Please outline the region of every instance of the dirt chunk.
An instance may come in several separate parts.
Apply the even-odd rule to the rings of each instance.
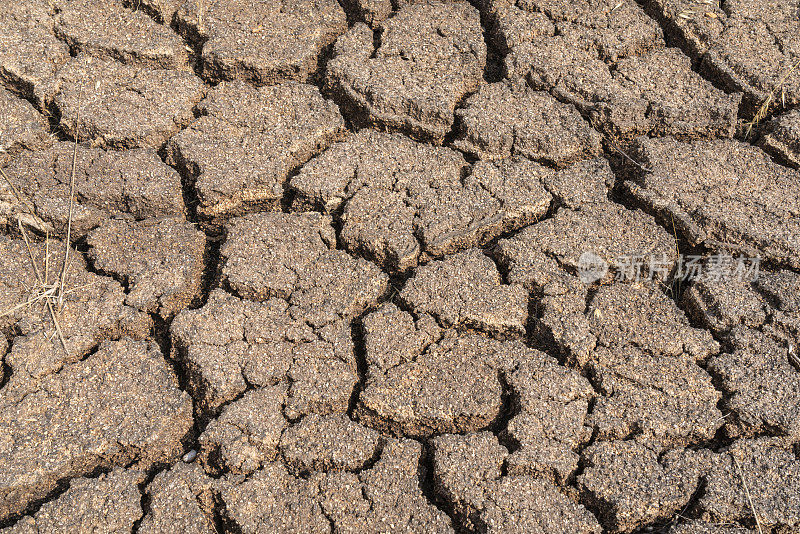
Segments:
[[[107,474],[102,474],[95,478],[77,478],[70,481],[68,490],[54,501],[47,502],[32,516],[24,517],[12,527],[0,530],[4,534],[54,534],[66,532],[89,532],[93,531],[114,532],[130,531],[136,521],[142,516],[141,495],[137,486],[147,476],[144,472],[134,469],[128,470],[117,468]]]
[[[550,219],[524,229],[512,238],[500,240],[494,254],[511,284],[520,284],[533,291],[540,311],[534,325],[544,339],[550,338],[575,361],[584,363],[597,343],[597,333],[590,328],[587,306],[590,302],[589,288],[591,283],[603,280],[609,282],[616,279],[621,283],[641,281],[646,283],[652,272],[652,280],[665,279],[673,270],[677,258],[675,240],[651,218],[640,211],[626,209],[601,197],[602,185],[598,183],[596,202],[579,203],[582,199],[570,199],[578,209],[561,209]],[[665,296],[640,289],[620,288],[611,291],[619,291],[633,298],[633,294],[642,294],[635,299],[655,299],[640,311],[630,307],[628,319],[643,327],[641,333],[651,327],[645,311],[648,306],[655,306],[663,316],[662,324],[672,323],[695,344],[699,341],[698,334],[686,329],[686,321]],[[637,342],[652,343],[671,354],[680,353],[681,342],[659,337],[662,333],[651,331],[647,341],[640,338]],[[597,324],[602,327],[607,319],[615,322],[614,315],[607,315],[600,309]],[[586,261],[596,261],[596,268]]]
[[[158,474],[146,489],[149,504],[147,512],[139,526],[138,532],[149,534],[171,531],[178,531],[190,534],[210,534],[218,531],[214,527],[212,481],[197,464],[177,463],[168,470]]]
[[[800,103],[800,71],[789,71],[800,59],[800,42],[795,5],[778,2],[759,1],[755,2],[741,1],[726,2],[723,7],[696,2],[677,0],[648,0],[645,4],[650,11],[663,20],[668,32],[682,41],[696,59],[702,59],[702,70],[726,85],[730,90],[745,92],[752,107],[761,105],[771,91],[778,90],[778,102],[784,100],[790,107]]]
[[[53,296],[51,286],[59,285],[64,247],[63,242],[51,240],[47,243],[30,243],[30,252],[24,240],[13,240],[0,235],[0,311],[0,331],[14,335],[11,351],[4,359],[20,381],[56,372],[66,363],[73,362],[84,356],[101,341],[126,335],[147,336],[150,326],[150,318],[123,304],[124,296],[123,288],[113,279],[90,273],[82,256],[74,251],[70,254],[65,273],[63,300],[60,307],[55,303],[60,328],[66,348],[66,353],[51,318],[45,295]]]
[[[714,357],[709,362],[708,369],[717,379],[719,386],[726,394],[722,407],[732,415],[726,419],[726,432],[731,436],[776,434],[795,439],[800,435],[798,404],[800,400],[800,376],[797,371],[796,352],[800,342],[800,314],[796,303],[800,300],[800,275],[789,271],[761,272],[755,282],[732,279],[706,279],[695,282],[685,293],[684,301],[689,312],[723,339],[730,348],[727,352]]]
[[[200,438],[200,457],[206,469],[212,472],[250,473],[276,458],[281,434],[288,425],[282,411],[286,399],[287,389],[285,384],[274,385],[248,391],[240,398],[225,406],[222,410],[219,417],[211,421]]]
[[[283,532],[314,532],[327,533],[331,532],[331,527],[316,498],[316,490],[311,482],[291,475],[282,464],[277,462],[269,464],[252,474],[249,478],[227,477],[219,485],[219,495],[225,506],[226,515],[238,528],[241,532],[251,534],[272,530]]]
[[[286,299],[293,315],[306,321],[316,328],[343,318],[352,318],[374,304],[388,289],[388,276],[366,260],[353,258],[344,252],[335,249],[335,236],[328,217],[313,213],[304,214],[264,213],[233,219],[228,227],[228,238],[221,251],[223,281],[240,296],[256,300],[264,300],[274,297]]]
[[[154,217],[183,217],[185,209],[183,201],[180,175],[162,162],[154,151],[145,149],[117,152],[79,146],[76,153],[74,210],[72,222],[72,234],[76,240],[84,237],[89,231],[112,217],[128,215],[137,220]],[[0,199],[7,200],[6,213],[0,212],[0,217],[5,216],[16,226],[16,219],[43,234],[48,233],[52,236],[65,237],[69,211],[69,194],[73,165],[72,160],[74,147],[72,143],[62,142],[41,151],[24,151],[2,168],[14,187],[10,188],[5,179],[0,179]]]
[[[670,136],[687,139],[702,137],[733,137],[741,94],[726,94],[692,71],[690,59],[674,48],[658,49],[639,56],[625,58],[613,65],[599,59],[594,51],[577,48],[564,35],[528,44],[520,48],[507,58],[506,65],[510,78],[525,77],[533,89],[549,91],[561,100],[574,104],[588,117],[592,125],[615,140],[628,141],[639,135]]]
[[[335,104],[324,99],[317,88],[310,85],[291,83],[257,89],[242,82],[218,84],[199,105],[201,117],[172,139],[167,146],[168,162],[176,167],[193,182],[198,198],[198,211],[201,216],[212,217],[235,214],[253,203],[276,207],[283,194],[283,186],[292,171],[338,138],[344,127],[344,122]]]
[[[23,148],[32,149],[41,148],[49,142],[49,125],[44,116],[37,112],[29,102],[15,96],[0,86],[0,153],[15,153]]]
[[[417,143],[403,136],[364,130],[335,145],[305,165],[291,181],[289,186],[296,192],[295,207],[317,209],[336,214],[342,223],[341,239],[348,250],[364,255],[390,270],[405,271],[426,259],[452,253],[487,242],[501,233],[516,229],[544,215],[550,204],[550,196],[542,185],[543,178],[552,174],[550,170],[523,159],[503,162],[498,165],[480,163],[470,166],[461,155],[450,149]]]
[[[698,360],[718,351],[719,345],[708,331],[692,327],[684,313],[657,286],[628,284],[629,285],[605,286],[599,288],[587,309],[587,316],[592,329],[601,345],[611,348],[632,346],[639,347],[651,353],[673,356],[685,355]]]
[[[729,279],[701,279],[692,284],[683,295],[683,301],[689,314],[705,326],[717,334],[727,338],[732,330],[739,325],[756,328],[766,323],[769,311],[769,307],[750,281],[743,280],[733,277]]]
[[[224,80],[242,79],[256,85],[271,85],[288,81],[305,81],[316,72],[319,58],[325,48],[347,29],[345,13],[335,0],[283,0],[276,2],[260,1],[255,3],[244,1],[212,0],[204,2],[184,2],[178,9],[176,16],[177,25],[191,41],[202,44],[202,69],[204,78],[212,83]]]
[[[583,501],[599,514],[604,527],[610,532],[630,532],[646,524],[672,517],[686,506],[699,483],[700,472],[691,462],[685,461],[685,453],[680,449],[669,452],[661,458],[653,451],[634,441],[600,442],[583,450],[582,457],[586,464],[585,472],[577,478],[577,485]]]
[[[527,87],[515,90],[503,82],[482,85],[476,93],[466,99],[463,106],[455,111],[457,133],[453,146],[486,160],[493,160],[519,155],[529,159],[563,166],[577,160],[599,155],[602,151],[600,134],[591,128],[573,106],[561,103],[547,93],[532,90]]]
[[[507,474],[514,476],[532,476],[549,480],[558,484],[565,484],[578,468],[578,457],[575,450],[590,437],[590,429],[585,425],[589,404],[595,394],[588,380],[576,372],[558,364],[554,359],[541,353],[537,354],[530,353],[506,379],[510,389],[512,417],[503,435],[517,448],[505,461]]]
[[[379,26],[380,38],[377,46],[373,41],[373,31],[364,24],[357,24],[339,39],[334,49],[333,57],[327,64],[326,83],[339,100],[347,104],[359,121],[394,130],[401,130],[416,137],[441,143],[454,122],[454,109],[462,98],[478,88],[486,61],[486,46],[483,40],[478,11],[464,1],[446,2],[424,1],[406,6]]]
[[[519,284],[504,284],[494,262],[479,249],[471,249],[443,260],[434,261],[419,268],[414,277],[410,279],[399,295],[402,302],[417,314],[428,313],[435,317],[443,326],[464,329],[474,328],[504,336],[518,336],[524,334],[528,316],[528,292]]]
[[[543,181],[546,188],[553,196],[557,206],[566,208],[577,209],[586,204],[596,204],[608,202],[609,193],[615,184],[616,178],[606,159],[599,157],[592,159],[584,160],[558,171],[545,174]]]
[[[334,473],[326,475],[319,484],[323,508],[328,516],[332,518],[335,531],[356,532],[368,532],[376,529],[376,525],[404,525],[405,530],[412,533],[431,533],[440,534],[453,532],[451,520],[427,500],[420,489],[426,481],[420,471],[420,462],[422,454],[422,445],[414,441],[389,439],[382,450],[380,458],[371,468],[356,475],[351,473]]]
[[[767,150],[777,154],[787,163],[796,168],[800,168],[800,109],[797,109],[774,119],[765,125],[765,132],[761,140],[761,146]]]
[[[159,148],[173,135],[193,119],[192,109],[204,96],[206,88],[202,81],[189,71],[160,69],[131,65],[80,55],[58,71],[59,92],[53,100],[60,113],[60,125],[67,134],[97,146],[117,148]]]
[[[125,301],[129,306],[151,313],[157,313],[166,318],[171,317],[192,302],[201,292],[206,236],[192,224],[178,217],[137,221],[113,219],[106,222],[87,236],[88,254],[95,268],[123,279],[128,289]]]
[[[508,271],[507,279],[513,283],[522,283],[532,289],[538,312],[533,324],[536,335],[552,344],[567,360],[584,368],[599,393],[591,415],[584,424],[593,428],[597,439],[627,439],[633,436],[657,450],[710,440],[724,421],[716,406],[721,396],[714,388],[710,376],[695,362],[718,352],[719,346],[709,332],[691,327],[686,316],[658,287],[658,281],[647,281],[644,264],[641,282],[607,281],[597,287],[588,284],[603,279],[602,274],[584,282],[576,274],[583,275],[579,253],[585,247],[615,266],[611,258],[634,251],[661,259],[665,276],[671,272],[676,260],[674,240],[645,215],[607,203],[583,205],[580,210],[560,210],[553,218],[528,228],[513,238],[499,241],[497,253],[500,262]],[[631,267],[620,263],[620,273]],[[564,463],[567,474],[570,463]]]
[[[171,330],[176,356],[185,362],[189,370],[189,387],[203,410],[214,412],[226,403],[236,399],[247,391],[248,387],[267,387],[278,383],[289,384],[284,414],[292,420],[308,413],[344,413],[347,409],[353,389],[358,380],[349,324],[341,321],[313,330],[305,320],[301,311],[299,317],[293,317],[285,300],[275,298],[259,303],[239,299],[221,290],[215,290],[204,307],[196,310],[185,310],[178,314],[172,324]],[[268,421],[257,421],[259,432]]]
[[[187,68],[188,57],[185,42],[167,26],[161,25],[144,13],[123,8],[119,0],[70,0],[55,18],[54,33],[68,44],[73,53],[84,53],[103,59],[116,60],[126,64],[137,65],[155,68]]]
[[[543,269],[536,270],[540,266],[528,264],[530,278],[543,284],[535,294],[542,312],[534,327],[546,338],[551,338],[557,347],[571,359],[583,365],[591,358],[592,351],[599,345],[616,350],[638,347],[650,353],[668,356],[685,356],[691,359],[701,359],[718,351],[718,345],[708,332],[689,326],[687,318],[666,295],[652,285],[619,283],[600,287],[591,299],[585,283],[556,269],[554,265],[542,262]]]
[[[347,472],[313,474],[307,479],[293,477],[280,462],[269,464],[246,480],[234,477],[225,478],[219,485],[219,495],[224,503],[228,517],[246,534],[275,528],[281,531],[324,532],[370,532],[381,529],[380,525],[402,525],[404,531],[414,533],[444,533],[453,531],[448,517],[426,501],[420,489],[419,464],[423,446],[413,440],[388,440],[376,464],[356,474]]]
[[[487,0],[482,8],[488,19],[490,34],[497,46],[505,52],[517,52],[522,47],[533,42],[545,40],[555,34],[563,35],[574,47],[593,51],[600,58],[612,62],[663,46],[662,32],[657,23],[647,16],[633,0],[626,0],[621,3],[613,0],[585,0],[578,2],[570,2],[563,0],[533,0],[527,1]]]
[[[0,487],[0,518],[5,519],[24,510],[30,503],[45,496],[57,486],[58,481],[112,466],[133,464],[147,470],[153,463],[166,460],[181,451],[180,441],[192,427],[192,404],[189,396],[178,389],[177,381],[156,345],[125,339],[120,341],[103,343],[98,351],[82,361],[66,365],[60,372],[37,380],[15,385],[17,373],[0,393]],[[49,421],[60,421],[57,426]]]
[[[713,387],[711,376],[687,358],[656,356],[647,354],[637,349],[632,349],[614,351],[601,348],[597,350],[589,366],[592,377],[600,393],[588,422],[596,429],[596,440],[626,439],[631,435],[655,448],[672,448],[710,440],[722,423],[722,413],[716,408],[722,394]]]
[[[748,329],[736,329],[732,336],[734,352],[721,354],[710,361],[709,372],[718,377],[722,390],[727,394],[722,407],[733,413],[734,417],[728,423],[727,433],[734,435],[749,435],[766,432],[788,436],[792,440],[800,439],[800,373],[791,359],[790,349],[770,336]]]
[[[558,488],[547,481],[530,477],[510,476],[501,476],[501,469],[508,452],[488,431],[475,434],[438,436],[430,441],[434,463],[433,482],[440,495],[452,505],[457,516],[467,528],[494,533],[514,531],[542,534],[547,533],[599,533],[601,529],[595,518],[585,508],[559,492]]]
[[[46,0],[7,0],[0,8],[0,81],[9,88],[31,100],[42,110],[46,109],[55,92],[55,72],[70,59],[68,46],[53,35],[53,4]]]
[[[773,305],[777,310],[791,314],[800,312],[800,274],[790,271],[785,271],[764,272],[759,274],[755,282],[756,287],[759,292],[763,294],[765,299]]]
[[[310,471],[353,471],[366,467],[369,462],[377,457],[382,443],[380,435],[375,431],[357,424],[345,415],[320,416],[313,413],[284,431],[280,446],[283,457],[289,471],[298,475]]]
[[[705,490],[698,502],[700,515],[710,521],[727,523],[741,521],[753,524],[753,509],[757,510],[760,523],[765,531],[782,532],[791,532],[800,528],[800,464],[788,443],[778,438],[761,438],[752,440],[737,440],[726,450],[703,460],[701,464],[707,469]],[[742,481],[746,481],[752,503],[751,507]]]
[[[538,265],[542,260],[542,255],[555,260],[563,270],[577,275],[587,252],[604,261],[608,268],[607,274],[598,272],[602,279],[635,275],[637,267],[640,275],[645,279],[651,271],[654,278],[665,279],[674,268],[677,258],[675,239],[656,223],[653,218],[638,210],[631,210],[615,203],[608,202],[598,194],[598,202],[585,205],[575,203],[579,209],[562,209],[549,219],[525,228],[512,238],[499,240],[497,255],[501,265],[508,270],[508,280],[533,288],[542,285],[543,268]]]
[[[513,368],[515,362],[528,358],[542,357],[540,353],[517,342],[499,342],[475,335],[458,335],[451,331],[442,334],[428,316],[414,322],[410,315],[390,304],[365,318],[365,338],[367,349],[367,379],[356,410],[359,420],[369,426],[398,435],[420,437],[449,432],[471,431],[486,428],[499,416],[503,408],[503,385],[500,374]],[[393,353],[392,348],[397,342],[409,345],[399,354]]]
[[[676,229],[693,245],[703,244],[712,249],[721,247],[752,257],[758,254],[766,260],[796,268],[800,267],[800,221],[796,218],[800,205],[800,193],[795,186],[800,176],[797,171],[776,164],[761,149],[736,141],[718,140],[683,143],[670,139],[641,139],[637,140],[636,161],[653,172],[635,171],[635,178],[625,182],[625,186],[636,199],[659,216],[668,220],[674,220]],[[696,177],[686,181],[686,176]]]
[[[509,52],[505,60],[506,75],[517,87],[527,83],[537,90],[549,91],[558,99],[576,105],[595,127],[614,140],[627,141],[638,135],[673,136],[685,138],[708,137],[731,137],[735,131],[741,94],[727,95],[692,71],[691,60],[677,49],[665,47],[661,29],[634,1],[592,0],[577,3],[558,0],[534,0],[527,2],[488,0],[484,8],[496,43]]]

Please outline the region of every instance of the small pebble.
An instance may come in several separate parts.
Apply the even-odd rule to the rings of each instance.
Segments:
[[[193,449],[184,454],[182,458],[183,462],[188,463],[190,463],[194,461],[197,456],[197,450]]]

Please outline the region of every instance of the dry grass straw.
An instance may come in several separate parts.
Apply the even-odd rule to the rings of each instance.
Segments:
[[[35,304],[43,300],[47,308],[64,353],[68,352],[59,318],[59,314],[63,308],[64,298],[67,293],[81,289],[65,290],[65,285],[68,272],[72,223],[74,215],[74,203],[80,109],[82,98],[82,87],[78,99],[78,110],[75,121],[75,135],[70,176],[70,194],[66,236],[64,242],[64,250],[63,261],[57,282],[51,284],[48,279],[50,267],[49,232],[45,236],[44,276],[40,271],[36,263],[36,258],[30,243],[27,231],[21,220],[17,220],[18,227],[26,246],[30,263],[38,284],[29,298],[24,302],[10,309],[0,313],[0,317],[12,314],[18,310]],[[26,201],[4,171],[0,169],[3,177],[10,187],[17,200],[29,211],[28,215],[35,217],[34,207]]]
[[[800,67],[800,57],[783,75],[776,86],[772,90],[757,111],[752,120],[747,123],[746,139],[750,137],[752,130],[756,127],[766,118],[769,113],[770,109],[775,102],[777,94],[780,90],[782,104],[785,108],[785,84],[789,77],[795,71]]]
[[[731,451],[731,456],[735,465],[737,471],[740,477],[746,496],[749,505],[755,521],[758,533],[763,534],[763,532],[759,518],[756,510],[754,506],[748,486],[746,482],[745,476],[737,459],[735,455]]]
[[[678,13],[677,17],[688,21],[693,19],[699,15],[703,15],[709,18],[718,18],[718,15],[714,12],[708,10],[710,9],[718,7],[716,0],[697,0],[694,4]]]

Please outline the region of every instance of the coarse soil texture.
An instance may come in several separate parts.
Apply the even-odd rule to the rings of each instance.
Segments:
[[[800,534],[800,0],[1,0],[0,5],[0,534],[122,533],[521,534]]]

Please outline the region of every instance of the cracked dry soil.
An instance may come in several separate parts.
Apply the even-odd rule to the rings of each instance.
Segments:
[[[248,533],[800,534],[800,50],[799,0],[167,0],[3,0],[0,14],[0,533]],[[718,258],[723,254],[761,258],[757,280],[711,276],[675,281],[686,255]],[[639,281],[626,278],[625,255],[659,259]],[[582,275],[584,251],[608,263],[608,269],[587,282]],[[748,132],[745,124],[768,98],[767,117]]]

